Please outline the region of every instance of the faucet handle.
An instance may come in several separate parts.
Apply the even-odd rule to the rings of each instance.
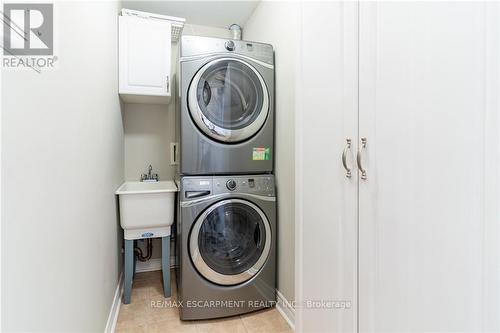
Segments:
[[[157,173],[152,173],[152,168],[153,170],[151,163],[148,167],[148,173],[145,173],[141,174],[141,181],[158,181],[158,177],[159,178]]]

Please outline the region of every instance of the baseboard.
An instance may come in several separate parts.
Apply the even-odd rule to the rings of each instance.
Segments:
[[[121,303],[121,298],[123,290],[123,272],[120,276],[115,292],[113,301],[111,306],[106,325],[105,329],[105,333],[114,333],[115,331],[117,321]]]
[[[276,290],[277,296],[277,303],[276,307],[278,311],[287,322],[294,331],[295,328],[295,310],[292,304],[285,298],[283,294],[280,293],[280,291]]]
[[[115,331],[116,325],[121,304],[121,300],[123,292],[123,274],[121,272],[118,284],[115,291],[113,302],[111,306],[106,325],[105,329],[105,333],[114,333]],[[149,261],[143,262],[137,261],[136,268],[136,272],[144,272],[160,270],[162,269],[162,265],[161,258],[151,259]],[[173,268],[175,267],[175,257],[170,257],[170,267]]]
[[[162,262],[161,258],[155,258],[144,262],[138,261],[136,263],[136,271],[137,273],[161,270],[162,268]],[[175,257],[171,257],[170,260],[170,268],[174,268],[175,266]]]

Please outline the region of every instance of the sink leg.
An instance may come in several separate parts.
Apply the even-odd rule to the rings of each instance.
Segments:
[[[136,272],[137,256],[135,254],[135,250],[134,250],[136,246],[137,241],[135,239],[133,242],[132,253],[133,251],[133,271],[132,280],[136,279],[135,278]]]
[[[134,240],[125,240],[125,244],[124,267],[124,304],[129,304],[131,301],[131,293],[132,289],[133,277],[135,269],[134,254]]]
[[[164,294],[165,298],[169,298],[171,295],[170,272],[170,235],[168,236],[162,237],[162,266],[163,282]]]

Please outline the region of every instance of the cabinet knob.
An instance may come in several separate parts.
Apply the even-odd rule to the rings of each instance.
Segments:
[[[168,94],[169,92],[169,87],[170,83],[169,80],[170,82],[169,77],[167,74],[166,83],[166,89]]]

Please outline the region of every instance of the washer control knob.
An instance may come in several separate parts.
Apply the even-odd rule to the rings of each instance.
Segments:
[[[234,51],[235,47],[235,45],[233,41],[230,40],[225,42],[225,46],[226,50],[230,51]]]
[[[236,186],[236,182],[232,179],[231,179],[227,181],[226,184],[227,189],[231,191],[235,190]]]

